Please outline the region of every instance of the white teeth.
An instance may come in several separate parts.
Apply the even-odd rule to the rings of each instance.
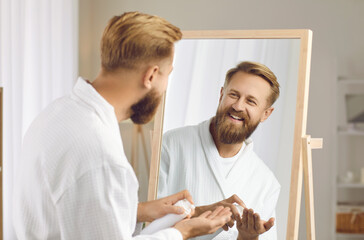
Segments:
[[[242,120],[242,119],[236,116],[230,114],[231,117],[237,120]]]

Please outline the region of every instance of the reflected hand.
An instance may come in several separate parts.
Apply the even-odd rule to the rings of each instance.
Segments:
[[[274,224],[275,219],[271,218],[267,221],[261,220],[259,214],[254,212],[252,209],[246,210],[248,209],[244,209],[243,214],[241,219],[240,216],[238,221],[237,219],[237,228],[239,232],[238,240],[258,240],[259,235],[263,234],[264,233],[270,229]]]
[[[233,204],[237,204],[241,206],[245,209],[246,208],[245,203],[235,194],[230,197],[226,199],[216,203],[209,205],[196,207],[194,216],[199,216],[202,212],[207,211],[207,210],[212,211],[218,207],[218,206],[229,207],[232,213],[232,217],[231,219],[227,224],[222,227],[226,231],[234,225],[234,220],[240,219],[240,215],[238,210],[236,206]]]
[[[231,220],[231,210],[227,207],[225,208],[221,206],[212,211],[207,211],[203,213],[197,217],[192,218],[183,220],[175,225],[174,227],[182,233],[183,239],[186,239],[194,237],[213,233],[223,226]]]
[[[138,204],[137,219],[138,222],[151,222],[154,220],[164,216],[169,213],[178,214],[183,214],[185,210],[181,207],[173,206],[177,201],[181,200],[186,199],[193,204],[192,196],[190,194],[187,190],[185,190],[178,193],[159,199],[147,202],[143,202]],[[191,215],[195,213],[192,211]]]

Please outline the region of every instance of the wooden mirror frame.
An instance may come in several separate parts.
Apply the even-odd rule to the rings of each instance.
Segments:
[[[312,39],[312,31],[307,29],[294,29],[290,30],[227,30],[215,31],[211,30],[207,31],[183,31],[183,39],[300,39],[300,47],[297,90],[294,135],[292,162],[290,191],[289,196],[289,204],[287,224],[287,230],[286,239],[293,240],[298,239],[298,235],[300,211],[301,202],[303,169],[302,158],[302,139],[306,136],[307,114],[309,87],[310,65],[311,61]],[[154,126],[152,144],[152,148],[148,192],[148,201],[156,199],[157,195],[159,170],[160,161],[163,124],[165,103],[165,94],[157,112],[154,121]]]

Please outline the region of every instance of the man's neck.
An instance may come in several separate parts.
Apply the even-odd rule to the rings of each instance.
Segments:
[[[243,145],[243,143],[229,144],[222,143],[218,138],[218,136],[216,132],[215,123],[215,118],[213,118],[210,123],[209,131],[212,136],[216,147],[218,151],[220,156],[224,158],[227,158],[235,156],[240,150]]]
[[[138,101],[141,96],[135,95],[137,87],[135,83],[133,73],[125,72],[121,72],[110,74],[102,71],[97,77],[91,84],[95,89],[107,102],[113,106],[118,122],[125,120],[129,118],[131,113],[130,110],[131,106]]]

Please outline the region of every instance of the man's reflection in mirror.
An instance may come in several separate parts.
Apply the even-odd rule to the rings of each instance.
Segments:
[[[279,84],[275,75],[267,66],[254,62],[242,62],[227,72],[224,85],[221,89],[218,108],[215,116],[195,126],[188,126],[168,131],[163,137],[158,190],[158,198],[163,197],[187,189],[192,195],[197,206],[196,215],[206,210],[213,209],[220,205],[230,206],[233,213],[233,220],[224,227],[224,231],[219,231],[213,235],[202,236],[197,239],[265,239],[273,240],[277,239],[277,235],[275,223],[275,209],[280,191],[280,185],[272,172],[256,154],[253,148],[253,142],[250,137],[260,123],[265,121],[273,112],[273,104],[279,96]],[[242,206],[243,214],[241,215],[236,205]],[[200,96],[203,102],[205,97]],[[208,92],[209,86],[205,86]]]

